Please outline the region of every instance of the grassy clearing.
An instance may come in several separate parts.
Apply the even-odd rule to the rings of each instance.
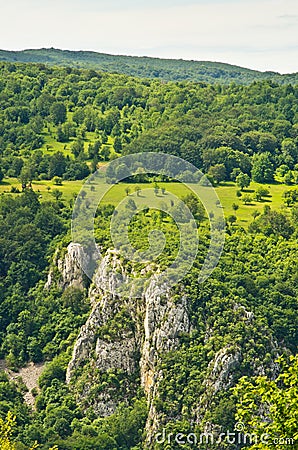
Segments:
[[[261,214],[265,204],[269,205],[273,209],[288,211],[291,209],[285,207],[282,196],[285,191],[297,188],[296,186],[288,186],[281,184],[262,185],[253,182],[248,189],[243,190],[242,197],[237,197],[236,192],[240,189],[233,183],[229,182],[216,187],[216,191],[222,204],[225,216],[236,215],[238,224],[245,227],[253,220],[252,213],[257,209]],[[61,186],[57,186],[51,181],[34,181],[32,184],[34,190],[40,193],[41,197],[41,201],[53,200],[51,193],[53,189],[57,189],[61,191],[63,195],[62,199],[68,201],[78,194],[85,181],[64,181]],[[111,185],[108,191],[102,200],[101,204],[112,204],[116,206],[123,199],[127,196],[126,188],[130,188],[129,196],[132,198],[138,197],[135,188],[138,186],[142,189],[154,188],[154,183],[146,183],[132,184],[122,183],[115,185]],[[170,192],[180,198],[186,195],[189,191],[187,187],[179,183],[157,183],[160,189],[159,193],[156,197],[156,208],[162,202],[169,203],[167,193]],[[265,187],[269,190],[270,194],[260,202],[254,201],[246,205],[242,202],[242,198],[246,193],[253,197],[255,192],[260,186]],[[20,181],[14,178],[5,178],[0,185],[0,193],[10,193],[13,186],[21,190]],[[238,204],[239,208],[235,213],[232,207],[233,203]],[[141,194],[141,198],[146,205],[146,196]],[[161,188],[165,188],[166,194],[162,195]],[[86,192],[90,188],[86,188]]]
[[[68,201],[73,198],[75,194],[78,194],[82,186],[83,181],[66,181],[60,186],[55,185],[52,181],[33,181],[32,184],[33,190],[41,195],[41,201],[46,201],[53,200],[53,195],[52,197],[51,192],[54,188],[60,190],[63,194],[63,200]],[[10,193],[12,187],[17,187],[21,192],[21,185],[19,181],[15,178],[5,178],[1,184],[0,182],[0,193]],[[17,194],[11,194],[14,195],[19,195]]]
[[[242,197],[238,198],[236,194],[239,189],[234,183],[231,182],[217,187],[216,191],[220,200],[226,217],[234,214],[237,218],[237,223],[245,227],[253,220],[252,213],[257,209],[261,214],[266,203],[273,209],[281,210],[279,209],[290,210],[285,207],[282,195],[286,190],[298,188],[295,186],[288,186],[281,184],[262,185],[253,182],[250,187],[242,192]],[[123,184],[112,186],[110,190],[103,199],[103,203],[111,203],[115,205],[119,203],[126,195],[126,188],[130,189],[130,197],[136,197],[135,188],[138,185],[141,189],[154,188],[154,184],[137,184],[139,185],[121,183]],[[158,183],[160,188],[164,187],[168,191],[180,198],[186,195],[189,191],[187,187],[179,183]],[[270,194],[259,202],[254,200],[250,203],[245,205],[242,199],[245,194],[250,195],[253,199],[255,190],[262,186],[269,190]],[[163,195],[161,193],[156,197],[157,207],[160,201],[167,201],[167,194]],[[232,206],[235,202],[239,207],[236,213]]]
[[[49,123],[43,130],[42,134],[44,141],[44,143],[40,149],[45,154],[53,154],[58,151],[63,153],[65,156],[69,156],[73,157],[71,150],[71,146],[75,138],[70,138],[70,140],[65,143],[59,142],[56,140],[57,136],[57,127]],[[86,154],[90,143],[92,144],[98,139],[98,135],[94,132],[86,132],[84,140],[84,150]],[[110,135],[106,144],[109,148],[110,146],[111,155],[114,155],[115,153],[113,146],[114,140]]]
[[[297,188],[297,186],[289,186],[282,184],[277,184],[263,185],[253,182],[252,182],[248,189],[243,190],[242,197],[238,198],[236,193],[239,188],[233,183],[226,183],[216,188],[217,193],[221,201],[224,211],[226,217],[234,214],[237,218],[237,223],[245,227],[253,220],[251,213],[256,210],[262,213],[264,207],[267,203],[272,209],[279,210],[281,209],[288,210],[290,209],[285,207],[282,195],[285,191]],[[266,197],[260,202],[253,200],[250,204],[245,205],[242,199],[245,194],[247,194],[253,197],[256,190],[261,186],[267,188],[270,193],[268,197]],[[239,208],[235,213],[232,207],[233,203],[238,204]]]

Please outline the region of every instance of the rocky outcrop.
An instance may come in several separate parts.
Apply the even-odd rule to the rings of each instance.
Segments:
[[[82,269],[82,265],[88,263],[89,259],[85,253],[82,246],[80,244],[70,243],[67,248],[66,252],[57,250],[54,256],[53,266],[49,272],[45,288],[48,289],[56,282],[62,289],[72,286],[84,289],[86,282],[86,278]]]
[[[233,349],[229,347],[225,347],[219,351],[209,365],[209,373],[208,377],[205,381],[206,390],[211,393],[216,394],[219,390],[227,389],[233,385],[233,373],[235,372],[235,368],[239,367],[241,359],[241,354],[240,349]]]
[[[153,279],[145,291],[141,299],[130,298],[123,300],[105,292],[104,287],[108,286],[110,290],[116,284],[115,273],[125,273],[115,253],[110,251],[103,260],[95,276],[96,284],[91,286],[89,292],[93,306],[92,311],[88,320],[81,330],[73,350],[73,354],[67,370],[67,383],[76,382],[78,371],[91,361],[92,367],[102,374],[117,370],[128,378],[132,376],[139,379],[148,400],[148,422],[151,432],[158,429],[158,415],[155,410],[154,401],[162,373],[157,367],[163,353],[175,349],[179,344],[179,333],[187,333],[190,329],[186,298],[182,297],[179,302],[173,300],[169,289],[165,285],[161,286]],[[112,397],[109,387],[91,404],[96,412],[104,416],[114,412],[118,403]],[[118,325],[112,322],[123,309],[131,326],[127,328],[121,326],[116,335],[110,336],[111,328]],[[91,385],[97,382],[94,377],[89,380],[90,390],[86,384],[80,395],[82,400],[90,394]],[[107,270],[111,263],[116,271]],[[135,386],[129,386],[133,392]]]
[[[169,288],[165,285],[160,286],[154,277],[145,290],[141,299],[131,297],[121,298],[113,294],[120,282],[125,282],[126,274],[116,251],[109,250],[103,258],[95,274],[88,293],[92,308],[89,318],[81,329],[73,350],[72,357],[67,369],[66,379],[70,386],[75,385],[79,400],[83,406],[91,406],[99,416],[108,416],[116,410],[118,403],[126,400],[125,394],[133,396],[141,383],[147,397],[149,410],[147,430],[151,433],[159,427],[159,419],[154,406],[154,402],[163,373],[158,368],[162,355],[178,347],[180,333],[189,333],[190,327],[186,298],[173,299]],[[46,288],[50,289],[55,283],[64,289],[72,286],[86,288],[85,276],[81,268],[82,264],[88,264],[87,257],[79,244],[71,243],[64,252],[56,251],[53,266],[49,274]],[[111,374],[122,377],[125,388],[121,396],[117,395],[117,390],[110,381]]]
[[[164,375],[161,363],[165,354],[179,348],[181,336],[192,332],[187,297],[183,293],[174,296],[170,288],[165,284],[161,285],[157,277],[152,277],[144,290],[142,297],[137,299],[129,295],[120,298],[116,293],[120,283],[127,283],[128,275],[116,250],[109,250],[102,259],[89,287],[88,295],[92,308],[89,318],[82,327],[74,347],[72,357],[67,369],[67,383],[73,388],[78,400],[83,408],[92,408],[98,416],[105,417],[115,412],[119,403],[128,402],[136,395],[141,385],[146,396],[148,405],[148,417],[146,427],[147,448],[151,448],[154,436],[163,425],[165,420],[156,409],[155,404]],[[191,412],[194,423],[201,423],[215,396],[221,391],[225,391],[234,385],[240,372],[243,358],[241,347],[229,343],[215,353],[207,368],[200,395]],[[64,257],[56,255],[56,267],[59,274],[58,281],[61,287],[75,286],[84,287],[84,275],[81,269],[81,262],[88,263],[82,247],[77,244],[70,244]],[[235,317],[250,326],[254,323],[254,315],[240,304],[234,304]],[[212,338],[213,329],[206,325],[205,336],[205,344]],[[54,281],[55,269],[47,282],[49,287]]]

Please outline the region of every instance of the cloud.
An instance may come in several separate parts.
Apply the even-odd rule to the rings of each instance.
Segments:
[[[71,4],[69,0],[45,2],[12,0],[3,6],[0,22],[0,37],[3,48],[53,47],[75,49],[87,49],[118,54],[129,54],[204,60],[216,60],[264,70],[276,70],[282,72],[298,71],[298,34],[295,25],[298,15],[298,6],[296,0],[258,0],[237,1],[227,0],[186,2],[181,6],[181,0],[161,2],[159,7],[154,6],[135,6],[135,0],[128,2],[128,8],[124,4],[111,11],[106,6],[106,2],[75,0]],[[115,7],[120,2],[113,0],[110,7]]]

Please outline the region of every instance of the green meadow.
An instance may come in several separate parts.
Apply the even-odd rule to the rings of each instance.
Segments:
[[[268,205],[273,209],[277,210],[290,211],[290,208],[286,207],[283,200],[283,193],[288,190],[297,188],[294,186],[289,186],[278,183],[267,185],[263,185],[253,182],[248,188],[243,190],[241,198],[237,196],[238,187],[233,182],[226,182],[216,187],[215,189],[222,205],[226,218],[232,215],[237,217],[237,224],[246,227],[253,219],[252,213],[257,210],[262,213],[264,206]],[[32,186],[34,191],[40,193],[40,197],[41,201],[46,201],[53,200],[52,192],[55,188],[62,192],[62,200],[68,202],[72,199],[74,199],[84,185],[84,181],[63,181],[61,185],[56,185],[52,181],[33,181]],[[131,198],[137,198],[136,186],[142,189],[154,188],[154,183],[141,183],[137,184],[125,183],[120,183],[109,187],[107,192],[100,203],[105,204],[112,204],[116,206],[120,201],[128,195]],[[162,183],[158,183],[159,191],[156,197],[156,208],[162,202],[167,203],[167,191],[180,198],[188,194],[189,190],[185,185],[178,183]],[[0,193],[10,194],[12,187],[17,188],[21,191],[20,181],[15,178],[5,178],[0,185]],[[260,187],[264,187],[269,190],[269,195],[265,197],[260,201],[253,201],[255,191]],[[253,200],[246,205],[242,200],[245,195],[249,195]],[[146,197],[140,195],[140,199],[144,198],[144,204],[146,204]],[[238,209],[235,211],[232,204],[238,205]],[[160,191],[163,187],[165,192]],[[86,191],[90,188],[86,186]],[[19,195],[14,193],[11,195]]]

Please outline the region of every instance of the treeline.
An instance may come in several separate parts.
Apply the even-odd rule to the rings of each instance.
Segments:
[[[10,62],[41,63],[58,66],[68,66],[74,68],[78,68],[98,70],[111,73],[120,73],[132,76],[155,79],[161,79],[167,81],[189,81],[228,84],[232,82],[245,85],[257,81],[272,79],[281,84],[297,83],[298,79],[297,73],[285,75],[281,75],[275,72],[262,72],[228,64],[205,61],[183,60],[166,59],[149,57],[138,57],[115,55],[86,51],[77,51],[61,50],[52,48],[44,49],[37,49],[18,51],[10,51],[0,50],[0,60]]]

